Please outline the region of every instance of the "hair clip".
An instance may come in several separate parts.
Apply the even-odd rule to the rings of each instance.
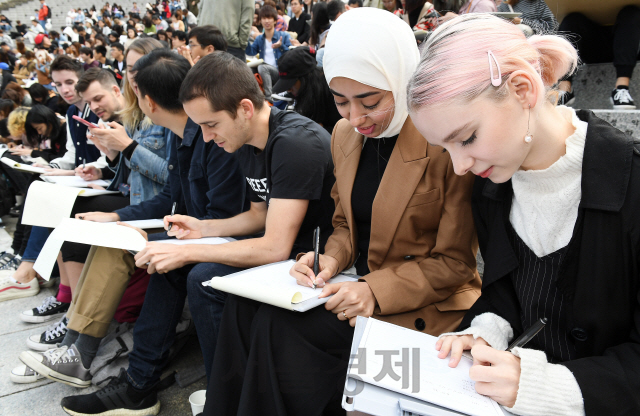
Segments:
[[[491,82],[493,86],[498,87],[501,85],[502,81],[502,76],[499,64],[496,58],[490,49],[487,53],[488,53],[489,66],[490,72]],[[494,78],[494,69],[493,67],[494,61],[497,69],[497,76],[498,77]]]

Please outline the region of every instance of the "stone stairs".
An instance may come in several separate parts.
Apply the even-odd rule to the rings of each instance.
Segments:
[[[573,88],[576,99],[572,107],[583,109],[592,109],[597,116],[605,120],[614,126],[635,138],[640,140],[640,65],[636,66],[631,82],[630,91],[639,109],[635,110],[613,110],[610,100],[612,90],[615,88],[615,70],[612,64],[589,64],[581,66],[574,79]]]

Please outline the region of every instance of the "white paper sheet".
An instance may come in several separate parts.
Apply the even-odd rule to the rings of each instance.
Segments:
[[[162,219],[149,219],[145,220],[140,220],[124,221],[121,222],[144,230],[145,229],[164,228],[164,224]],[[109,222],[114,224],[116,222]]]
[[[49,279],[62,244],[66,241],[78,243],[140,252],[148,243],[137,230],[114,223],[103,223],[66,218],[64,218],[51,234],[47,240],[34,265],[34,269],[45,279]],[[190,244],[222,244],[235,240],[231,238],[221,238],[213,237],[200,239],[183,240],[169,239],[156,242],[181,245]]]
[[[59,251],[64,241],[122,249],[126,250],[139,251],[145,247],[147,242],[142,235],[132,228],[122,226],[111,223],[101,223],[67,218],[62,220],[46,241],[34,265],[34,269],[45,279],[49,279]]]
[[[35,181],[30,185],[23,209],[23,214],[22,223],[28,225],[54,228],[58,226],[63,219],[69,218],[73,207],[78,196],[86,197],[100,195],[118,193],[117,191],[109,191],[63,186],[45,182]]]
[[[365,351],[364,360],[366,365],[359,363],[349,368],[349,375],[360,378],[365,382],[375,385],[431,403],[474,416],[503,416],[500,406],[494,401],[477,393],[474,387],[475,383],[469,378],[469,370],[473,361],[463,358],[456,368],[449,368],[448,359],[439,359],[435,347],[436,337],[374,319],[369,317],[359,347]],[[385,367],[385,353],[388,357],[390,351],[394,354]],[[395,378],[388,372],[393,371]],[[419,386],[414,384],[419,380]]]
[[[29,166],[31,165],[16,162],[10,158],[2,157],[0,161],[1,162],[13,168],[14,169],[26,172],[42,174],[46,172],[44,168]]]
[[[289,271],[295,262],[294,260],[290,260],[253,268],[236,273],[221,277],[214,277],[208,282],[202,283],[213,288],[290,310],[296,309],[296,305],[316,298],[321,294],[323,288],[314,288],[298,285],[295,279],[289,275]],[[329,283],[336,283],[346,281],[354,281],[355,277],[339,275],[330,280]]]
[[[87,188],[91,184],[100,186],[105,187],[109,186],[110,182],[103,180],[98,180],[86,181],[78,176],[48,176],[44,175],[40,178],[44,180],[44,181],[64,186],[73,187]]]
[[[78,194],[82,190],[78,188],[64,187],[39,181],[34,181],[29,188],[24,205],[22,223],[28,225],[55,228],[64,219],[69,217]]]

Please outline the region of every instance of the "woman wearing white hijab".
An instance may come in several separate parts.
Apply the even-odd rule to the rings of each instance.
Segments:
[[[455,329],[466,311],[480,295],[480,280],[476,271],[475,254],[477,246],[470,204],[471,176],[455,176],[449,156],[440,149],[431,147],[413,126],[406,107],[406,86],[419,61],[414,35],[407,25],[388,12],[371,8],[348,11],[333,25],[326,44],[325,75],[343,119],[333,131],[332,144],[336,181],[332,194],[337,205],[333,220],[334,230],[319,261],[320,271],[316,277],[312,273],[313,253],[303,254],[290,272],[301,285],[324,287],[321,297],[333,295],[325,305],[304,313],[297,313],[237,297],[229,297],[224,311],[207,396],[204,415],[316,415],[345,414],[340,405],[356,316],[369,316],[435,335]],[[357,282],[324,284],[334,275],[353,266],[361,277]]]

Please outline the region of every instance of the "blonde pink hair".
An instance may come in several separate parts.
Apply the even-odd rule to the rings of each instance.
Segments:
[[[514,71],[521,70],[531,73],[536,83],[546,92],[545,98],[558,97],[552,91],[552,87],[565,75],[574,71],[578,62],[577,50],[565,39],[555,35],[536,35],[526,38],[517,26],[497,17],[483,14],[471,14],[460,16],[444,24],[435,30],[422,46],[420,62],[407,87],[407,102],[411,112],[421,107],[445,104],[455,101],[459,103],[469,102],[487,91],[493,99],[500,100],[508,94],[505,82]],[[492,52],[500,66],[502,82],[497,88],[492,85],[489,64],[488,51]]]

